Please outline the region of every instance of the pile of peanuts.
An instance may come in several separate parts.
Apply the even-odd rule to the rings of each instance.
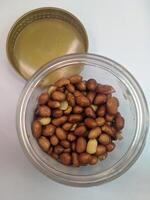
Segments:
[[[113,87],[109,85],[104,85],[97,83],[95,79],[83,80],[82,76],[78,75],[75,75],[68,78],[59,79],[55,84],[50,86],[48,90],[40,95],[38,99],[38,103],[32,124],[32,132],[42,150],[47,153],[55,159],[65,165],[71,165],[77,167],[88,164],[92,165],[96,164],[100,160],[104,160],[109,152],[113,151],[115,147],[114,141],[122,138],[121,130],[124,126],[124,119],[118,111],[119,103],[118,99],[111,94],[115,91]]]

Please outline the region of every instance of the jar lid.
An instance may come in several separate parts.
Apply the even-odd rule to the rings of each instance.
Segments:
[[[84,27],[78,19],[69,12],[59,8],[47,7],[33,10],[25,14],[18,19],[12,27],[8,35],[7,42],[7,52],[8,58],[15,70],[22,76],[27,80],[40,68],[46,63],[53,59],[61,56],[66,54],[77,53],[86,53],[88,49],[88,39],[86,31]],[[57,76],[57,79],[65,75],[70,75],[78,72],[82,68],[74,68],[71,73],[68,69],[62,71],[61,69],[54,75],[52,75],[48,78],[53,81]]]

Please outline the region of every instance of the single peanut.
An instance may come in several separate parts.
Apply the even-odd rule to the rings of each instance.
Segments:
[[[48,106],[51,108],[59,108],[60,106],[60,102],[58,101],[49,100],[48,102]]]
[[[51,94],[58,88],[56,86],[52,85],[51,85],[48,90],[49,97],[50,95],[51,97]]]
[[[39,146],[41,147],[43,151],[47,152],[48,151],[50,147],[50,143],[48,139],[46,137],[42,136],[38,139]]]
[[[52,122],[55,126],[59,126],[63,124],[67,121],[67,116],[63,116],[52,120]]]
[[[99,127],[95,127],[97,128],[93,128],[92,131],[91,129],[88,135],[88,138],[91,139],[96,139],[98,136],[99,138],[99,136],[101,133],[101,129]]]
[[[88,164],[91,160],[91,155],[85,152],[86,153],[83,153],[79,154],[78,158],[79,162],[81,165],[84,165]]]
[[[67,110],[68,106],[68,102],[66,101],[62,101],[60,104],[60,110],[64,110],[63,111]]]
[[[82,81],[76,84],[76,88],[80,91],[85,91],[86,89],[86,81]]]
[[[74,75],[69,78],[69,79],[72,84],[74,84],[78,83],[82,81],[82,76],[78,75]]]
[[[110,114],[115,115],[117,113],[118,105],[119,107],[118,103],[118,99],[115,97],[110,97],[107,101],[106,106],[107,108],[107,112]]]
[[[60,140],[60,145],[61,145],[65,148],[69,148],[70,146],[70,142],[66,140],[62,140],[61,142]]]
[[[84,107],[86,107],[90,105],[90,102],[88,98],[83,95],[81,96],[76,97],[76,102],[79,106]]]
[[[67,123],[63,124],[62,128],[66,131],[68,131],[72,128],[73,124],[68,122],[65,122]]]
[[[76,136],[83,136],[84,134],[87,130],[85,126],[83,125],[78,126],[75,130],[74,133]]]
[[[97,87],[97,83],[95,79],[90,79],[88,80],[86,85],[88,90],[93,91],[95,91],[96,87]]]
[[[42,135],[45,136],[51,136],[55,133],[56,127],[54,125],[50,124],[48,125],[43,128]]]
[[[39,105],[42,105],[47,103],[49,99],[49,94],[46,92],[43,93],[39,96],[38,101]]]
[[[56,135],[59,140],[65,140],[67,138],[67,134],[66,133],[62,128],[58,127],[56,129]]]
[[[116,115],[115,122],[115,126],[117,130],[119,130],[123,129],[124,125],[124,118],[122,116],[118,115],[117,117]]]
[[[52,115],[54,118],[58,118],[62,116],[63,115],[63,111],[59,109],[53,109],[52,111]]]
[[[73,166],[78,167],[79,167],[80,163],[79,165],[78,154],[74,152],[72,154],[72,162]]]
[[[75,105],[77,106],[73,107],[73,111],[75,114],[79,114],[83,112],[83,108],[81,106]]]
[[[96,118],[96,122],[98,126],[103,126],[105,123],[105,118],[101,117],[97,117],[99,118]]]
[[[102,106],[98,107],[97,111],[97,115],[100,117],[103,117],[104,116],[106,112],[106,108],[105,105],[100,105]]]
[[[95,99],[96,93],[95,92],[89,91],[87,94],[87,98],[89,99],[90,103],[93,103],[94,101],[94,97]]]
[[[106,145],[110,143],[111,143],[111,137],[108,135],[104,133],[100,135],[98,139],[98,140],[100,143],[101,144]]]
[[[56,135],[52,135],[50,138],[50,143],[54,146],[56,146],[59,142],[58,137],[57,139]]]
[[[52,99],[56,101],[61,101],[65,100],[65,94],[62,92],[58,91],[54,91],[51,95]]]
[[[74,134],[70,133],[67,135],[67,140],[71,142],[75,141],[76,140],[76,136]]]
[[[98,161],[98,160],[97,156],[92,155],[89,163],[91,165],[95,165]]]
[[[49,117],[51,114],[51,110],[48,106],[44,105],[40,106],[38,108],[38,115],[41,117]]]
[[[42,132],[42,128],[41,124],[38,120],[34,120],[36,121],[33,121],[32,126],[32,131],[33,135],[35,138],[39,138],[40,137]]]
[[[60,162],[65,165],[70,165],[71,163],[71,157],[70,153],[64,152],[66,153],[62,153],[60,156]]]
[[[40,118],[39,121],[41,124],[41,125],[45,126],[49,124],[50,124],[51,120],[51,118],[49,117],[42,117],[44,118]]]
[[[61,154],[64,150],[64,148],[60,145],[56,145],[54,148],[54,153],[59,154]]]
[[[106,148],[108,152],[110,152],[114,150],[115,146],[115,144],[113,143],[109,143],[111,144],[106,145]]]
[[[64,112],[65,115],[69,115],[72,111],[72,107],[70,106],[68,106],[68,107]]]
[[[75,105],[75,98],[73,94],[72,93],[68,93],[67,96],[67,98],[68,104],[72,107],[76,106]]]
[[[84,137],[79,137],[77,140],[76,145],[76,149],[77,153],[81,153],[85,151],[86,149],[86,141]]]
[[[93,109],[91,108],[93,107],[89,107],[85,108],[85,113],[87,117],[97,118],[96,117],[96,115]]]
[[[106,147],[103,145],[99,144],[97,147],[96,151],[96,155],[99,156],[105,154],[107,151]]]
[[[70,82],[68,79],[64,78],[60,79],[59,80],[55,82],[55,85],[58,87],[62,87],[71,83]]]
[[[94,100],[94,104],[99,105],[104,104],[105,103],[107,99],[106,95],[97,94]]]
[[[97,93],[103,94],[107,95],[112,93],[115,92],[114,88],[112,86],[108,85],[104,85],[98,84],[96,90]]]
[[[69,84],[65,86],[67,87],[66,88],[69,92],[74,93],[75,92],[75,88],[73,84]]]
[[[96,121],[92,118],[86,118],[84,122],[87,127],[89,128],[93,128],[97,127],[97,125]]]
[[[87,153],[91,154],[95,154],[96,152],[97,147],[98,143],[96,139],[90,139],[87,144],[86,151]]]
[[[82,121],[82,115],[78,114],[72,114],[68,116],[68,122],[73,123],[74,123]]]

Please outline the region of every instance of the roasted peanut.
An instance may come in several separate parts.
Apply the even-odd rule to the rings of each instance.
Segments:
[[[73,123],[74,123],[82,121],[82,115],[78,114],[72,114],[68,116],[68,122]]]
[[[96,95],[96,96],[94,100],[94,104],[99,105],[104,104],[105,103],[107,99],[106,95],[103,95],[100,94]]]
[[[56,135],[52,135],[50,138],[50,143],[54,146],[56,146],[59,142],[58,137],[57,139]]]
[[[65,152],[67,153],[62,153],[60,156],[60,162],[65,165],[70,165],[71,163],[71,157],[70,153],[69,153]]]
[[[51,114],[51,110],[48,106],[42,105],[43,106],[39,106],[38,109],[38,115],[41,117],[49,117]]]
[[[97,157],[98,156],[102,155],[106,153],[106,147],[103,145],[99,144],[97,147],[96,152]]]
[[[76,84],[76,88],[80,91],[85,91],[86,89],[86,81],[82,81]]]
[[[95,91],[96,87],[97,87],[97,83],[95,79],[90,79],[88,80],[86,85],[88,90],[93,91]]]
[[[46,92],[43,93],[39,96],[38,101],[39,105],[42,105],[47,103],[49,99],[49,94]]]
[[[64,112],[65,115],[69,115],[72,111],[72,107],[70,106],[68,106],[68,107]]]
[[[50,143],[48,139],[46,137],[42,136],[38,139],[39,146],[41,147],[43,151],[47,152],[48,151],[50,147]]]
[[[42,128],[41,124],[38,120],[34,120],[36,121],[33,121],[32,126],[32,131],[33,135],[35,138],[39,138],[40,137],[42,132]]]
[[[93,102],[96,95],[96,93],[91,91],[90,90],[87,94],[87,98],[89,99],[90,103],[94,103]]]
[[[98,160],[97,156],[92,155],[89,163],[91,165],[95,165],[98,161]]]
[[[108,152],[110,152],[114,150],[115,146],[115,144],[113,143],[109,143],[111,144],[106,145],[106,148]]]
[[[110,143],[111,143],[111,139],[110,136],[104,133],[100,135],[98,139],[98,140],[100,143],[101,144],[106,145]]]
[[[54,153],[59,154],[61,154],[64,150],[64,148],[60,145],[56,145],[54,148]]]
[[[75,88],[73,84],[69,84],[65,86],[67,87],[66,88],[69,92],[74,93],[75,92]]]
[[[103,126],[105,123],[105,118],[101,117],[97,117],[99,118],[96,118],[96,122],[98,126]]]
[[[89,128],[93,128],[97,127],[97,125],[96,121],[92,118],[86,118],[84,122],[87,127]]]
[[[95,127],[97,128],[93,128],[92,131],[91,129],[88,135],[89,140],[90,139],[94,139],[98,137],[99,137],[99,136],[101,133],[101,129],[99,127]]]
[[[86,107],[90,105],[90,102],[88,98],[83,95],[81,96],[76,97],[76,102],[79,106],[84,107]]]
[[[75,106],[75,98],[73,94],[72,93],[68,93],[67,96],[67,100],[69,105],[73,107]]]
[[[65,94],[63,92],[55,91],[51,94],[52,99],[56,101],[61,101],[65,100]]]
[[[70,82],[68,79],[64,78],[60,79],[59,80],[55,82],[55,85],[58,87],[62,87],[71,83]]]
[[[110,114],[115,115],[117,113],[118,105],[119,107],[118,103],[118,99],[115,97],[110,97],[107,101],[106,106],[107,108],[107,112]]]
[[[91,155],[87,153],[83,153],[79,154],[78,158],[79,162],[81,165],[85,165],[89,163],[91,160]]]
[[[87,107],[86,109],[85,107],[85,113],[87,117],[97,118],[96,117],[96,115],[94,111],[91,107]]]
[[[67,135],[67,140],[71,142],[75,141],[76,140],[76,136],[74,134],[70,133]]]
[[[105,125],[101,127],[102,131],[106,133],[111,136],[114,136],[114,134],[112,130],[112,127],[108,125],[105,124]]]
[[[43,128],[42,135],[45,136],[51,136],[55,133],[56,127],[54,125],[50,124],[48,125]]]
[[[87,153],[91,154],[95,154],[96,152],[97,147],[98,143],[96,139],[90,139],[87,144],[86,151]]]
[[[66,131],[68,131],[72,128],[73,124],[68,122],[65,122],[67,123],[63,124],[62,128]]]
[[[67,121],[67,116],[63,116],[52,120],[52,122],[55,126],[59,126],[63,124]]]
[[[60,110],[64,110],[63,111],[67,110],[68,106],[68,102],[66,101],[62,101],[60,104]]]
[[[85,151],[86,149],[86,141],[84,137],[79,137],[77,140],[76,145],[76,149],[77,153],[81,153]]]
[[[58,127],[56,129],[56,135],[59,140],[65,140],[67,138],[67,134],[66,133],[62,128]]]
[[[82,81],[82,77],[79,75],[74,75],[69,78],[69,79],[72,84],[74,84],[78,83]]]
[[[79,165],[78,154],[74,152],[72,154],[72,162],[73,166],[78,167],[79,167],[80,163]]]
[[[121,115],[117,115],[119,116],[116,116],[115,121],[115,126],[117,130],[119,130],[123,129],[124,125],[124,119]]]
[[[68,140],[63,140],[59,143],[65,148],[69,148],[70,146],[70,142],[66,141]]]
[[[60,102],[51,100],[48,101],[48,106],[51,108],[59,108],[60,106]]]
[[[40,118],[39,121],[41,124],[42,125],[44,126],[49,124],[51,122],[51,118],[49,117],[42,117],[44,118]]]
[[[83,125],[78,126],[75,130],[74,133],[76,136],[83,136],[84,134],[87,130],[85,126]]]
[[[82,107],[77,105],[77,107],[76,105],[73,109],[73,111],[75,114],[79,114],[83,112],[83,108]]]
[[[103,117],[104,116],[106,112],[106,108],[105,105],[101,105],[97,110],[97,114],[99,117]]]
[[[96,90],[97,93],[103,94],[107,95],[112,93],[115,92],[114,88],[112,86],[108,85],[104,85],[98,84]]]
[[[59,109],[53,109],[52,114],[52,115],[54,118],[58,118],[62,116],[63,115],[63,111]]]
[[[51,85],[48,90],[49,97],[50,95],[51,97],[51,94],[58,88],[56,86],[52,85]]]

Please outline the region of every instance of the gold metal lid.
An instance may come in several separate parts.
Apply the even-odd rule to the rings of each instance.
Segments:
[[[29,79],[34,73],[46,63],[51,60],[55,58],[66,54],[77,53],[83,53],[87,52],[88,48],[88,40],[86,32],[84,27],[78,19],[70,13],[62,9],[50,7],[46,8],[40,8],[29,12],[25,14],[17,20],[11,29],[8,36],[7,41],[7,54],[10,61],[15,70],[25,78],[25,79]],[[53,82],[55,79],[55,77],[59,78],[63,75],[70,75],[73,73],[78,73],[76,68],[71,73],[67,70],[62,73],[62,69],[59,69],[55,75],[49,77]]]

